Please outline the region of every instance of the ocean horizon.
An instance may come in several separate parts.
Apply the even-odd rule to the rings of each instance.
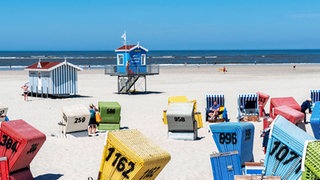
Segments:
[[[290,49],[288,50],[153,50],[155,51],[150,50],[147,54],[147,64],[172,65],[183,65],[187,64],[204,65],[209,65],[224,64],[228,65],[237,64],[309,64],[320,63],[320,49]],[[100,68],[104,68],[105,65],[116,65],[116,55],[115,51],[108,50],[110,51],[0,51],[0,70],[9,69],[23,69],[28,66],[39,61],[62,61],[66,60],[71,63],[81,67]]]

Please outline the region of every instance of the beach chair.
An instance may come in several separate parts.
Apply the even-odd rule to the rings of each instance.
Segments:
[[[304,148],[306,141],[312,140],[316,140],[315,138],[292,123],[280,115],[276,117],[276,118],[272,124],[267,147],[266,155],[264,159],[265,175],[270,176],[281,176],[281,179],[300,179],[302,174],[301,167],[303,155],[305,148]]]
[[[98,104],[98,108],[100,112],[101,120],[100,124],[99,122],[98,130],[118,130],[120,129],[121,111],[121,107],[119,103],[117,102],[105,102],[99,101]]]
[[[9,170],[10,174],[17,171],[30,167],[30,162],[34,159],[38,152],[40,150],[46,139],[46,135],[23,120],[19,119],[20,120],[12,120],[5,122],[1,122],[1,129],[0,129],[3,139],[8,139],[5,141],[10,143],[9,149],[7,144],[0,146],[0,157],[6,156],[8,158]],[[20,176],[19,180],[20,179],[27,179]]]
[[[197,131],[198,129],[197,121],[195,119],[193,115],[194,107],[194,103],[192,102],[175,102],[169,104],[166,114],[168,127],[168,137],[172,139],[185,140],[193,140],[197,139],[198,135]]]
[[[206,106],[205,110],[206,114],[206,121],[213,122],[221,122],[228,121],[227,112],[225,106],[225,100],[224,95],[218,94],[210,94],[206,95]],[[208,115],[210,111],[210,107],[212,106],[215,101],[220,105],[220,108],[218,113],[218,117],[216,121],[209,120],[209,115]]]
[[[238,120],[241,121],[258,121],[259,119],[259,112],[258,99],[258,95],[256,94],[240,94],[238,97]]]
[[[136,129],[126,129],[119,131],[108,131],[105,139],[104,144],[100,165],[99,171],[97,179],[100,180],[133,180],[144,179],[146,180],[155,179],[164,168],[171,158],[171,155],[153,142],[155,139],[150,139]]]
[[[303,158],[305,159],[301,162],[303,162],[301,166],[302,174],[302,179],[305,180],[309,180],[320,179],[320,160],[319,162],[320,155],[319,151],[320,147],[320,143],[317,139],[316,141],[310,141],[306,142],[305,147]]]
[[[61,122],[58,123],[58,125],[60,125],[63,136],[66,137],[66,134],[69,133],[82,131],[86,131],[87,130],[90,117],[90,113],[88,108],[85,106],[81,104],[77,104],[79,105],[64,106],[62,109],[62,114],[63,118]]]
[[[197,122],[197,127],[199,128],[203,128],[202,117],[201,112],[197,112],[197,105],[196,100],[187,100],[189,99],[185,96],[172,96],[168,98],[168,106],[172,103],[178,103],[176,102],[183,103],[192,102],[193,104],[193,114],[194,118]],[[167,110],[163,110],[163,117],[162,119],[164,124],[168,124],[167,115]]]
[[[212,134],[212,136],[217,147],[220,153],[224,152],[228,152],[236,150],[239,152],[240,160],[240,164],[243,166],[245,162],[253,162],[254,160],[253,151],[253,147],[255,127],[254,127],[253,123],[249,122],[230,122],[226,123],[213,123],[209,125],[209,128]]]

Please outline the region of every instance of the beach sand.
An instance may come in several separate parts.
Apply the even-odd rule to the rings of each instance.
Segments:
[[[118,101],[121,106],[121,128],[137,129],[156,144],[171,154],[171,159],[156,179],[163,180],[189,180],[197,179],[208,180],[213,178],[210,160],[210,154],[218,151],[208,128],[209,124],[204,121],[204,127],[198,130],[200,140],[190,141],[167,139],[167,126],[162,123],[162,111],[168,107],[168,97],[182,95],[191,100],[197,100],[197,110],[201,112],[204,120],[205,114],[206,94],[224,94],[229,117],[231,121],[236,121],[238,95],[244,93],[253,93],[260,91],[268,94],[272,97],[294,97],[299,104],[309,97],[311,89],[319,89],[320,65],[298,65],[295,69],[289,64],[281,65],[227,65],[227,73],[218,72],[220,65],[199,66],[195,65],[179,66],[161,66],[159,75],[147,76],[147,94],[140,93],[135,95],[117,94],[117,77],[105,75],[103,70],[86,70],[79,72],[79,97],[59,99],[31,97],[26,103],[23,99],[21,85],[28,81],[28,71],[0,71],[0,79],[1,87],[0,102],[8,106],[8,116],[11,120],[20,119],[24,120],[45,134],[47,138],[44,144],[29,166],[35,179],[57,179],[74,180],[93,178],[97,178],[106,133],[101,133],[95,137],[88,137],[86,132],[70,134],[66,138],[62,137],[60,128],[57,123],[62,120],[62,106],[81,104],[88,106],[90,102],[96,104],[100,101]],[[265,158],[262,150],[260,134],[263,124],[262,122],[255,122],[254,156],[255,162]],[[137,82],[137,90],[144,90],[143,82]],[[309,123],[306,128],[308,133],[313,135]],[[269,113],[269,101],[264,109]]]

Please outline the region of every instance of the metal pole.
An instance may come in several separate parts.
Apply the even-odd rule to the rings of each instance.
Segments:
[[[120,93],[120,89],[119,80],[119,76],[117,76],[118,82],[117,80],[118,86],[118,95]]]
[[[145,81],[145,94],[147,91],[147,85],[146,82],[147,84],[146,78],[146,74],[144,77]]]

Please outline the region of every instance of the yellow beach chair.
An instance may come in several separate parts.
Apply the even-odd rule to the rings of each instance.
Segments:
[[[193,106],[194,107],[193,112],[194,119],[196,120],[198,129],[201,128],[203,128],[203,125],[201,112],[197,112],[197,105],[196,100],[187,100],[189,99],[185,96],[172,96],[168,98],[168,106],[171,103],[177,103],[192,102],[194,103]],[[163,110],[163,117],[162,119],[164,124],[168,124],[167,115],[167,110]]]

